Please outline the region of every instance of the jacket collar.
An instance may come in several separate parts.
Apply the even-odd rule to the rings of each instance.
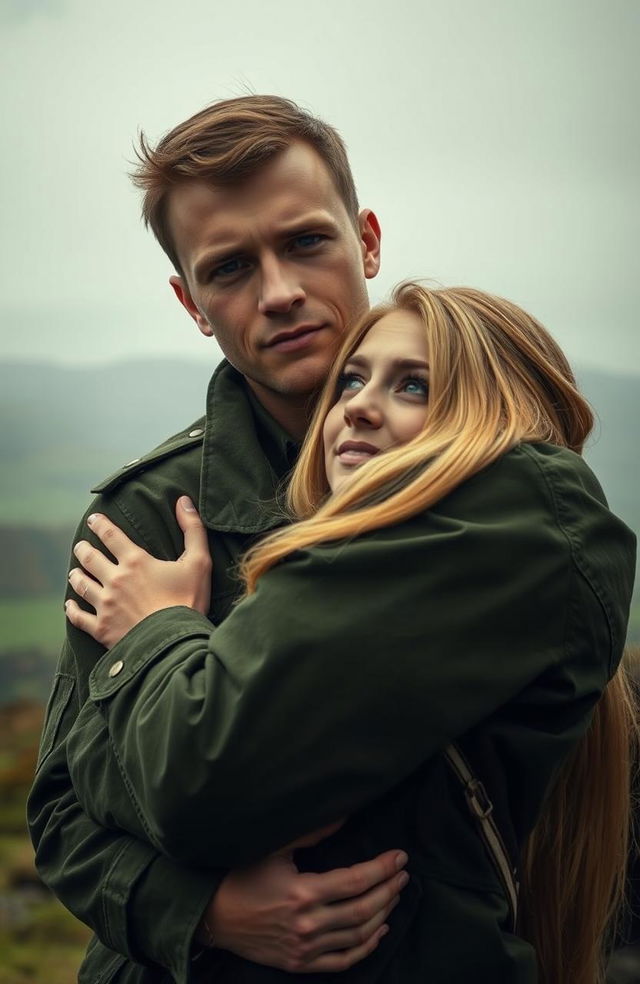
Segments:
[[[269,415],[254,397],[241,374],[224,360],[215,371],[208,388],[206,423],[201,471],[200,508],[203,521],[209,528],[224,532],[263,533],[285,522],[284,509],[275,502],[276,494],[284,485],[284,480],[295,463],[299,447],[277,422]]]

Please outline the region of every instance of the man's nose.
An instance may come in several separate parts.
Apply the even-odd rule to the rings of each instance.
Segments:
[[[293,271],[275,257],[266,259],[262,265],[262,277],[259,304],[260,313],[266,315],[287,313],[293,308],[303,303],[306,298],[305,291]]]
[[[373,429],[379,429],[383,423],[383,414],[380,402],[370,384],[359,390],[345,403],[344,412],[345,422],[351,427],[361,426]]]

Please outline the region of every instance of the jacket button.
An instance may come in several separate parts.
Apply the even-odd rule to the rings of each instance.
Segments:
[[[199,437],[200,436],[204,433],[203,429],[197,428],[189,432],[188,436],[191,438]]]
[[[124,663],[121,659],[112,664],[108,672],[109,677],[115,677],[121,672],[124,667]]]

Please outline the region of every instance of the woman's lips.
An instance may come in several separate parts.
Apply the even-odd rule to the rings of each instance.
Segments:
[[[337,450],[337,457],[342,464],[350,466],[358,465],[378,454],[380,449],[365,442],[358,442],[348,441],[340,445]]]

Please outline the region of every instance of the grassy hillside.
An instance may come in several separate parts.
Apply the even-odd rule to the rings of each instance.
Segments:
[[[58,903],[40,881],[35,869],[32,848],[25,829],[25,802],[34,771],[43,711],[41,704],[27,699],[0,706],[0,980],[5,984],[68,984],[76,979],[76,974],[91,933]]]

